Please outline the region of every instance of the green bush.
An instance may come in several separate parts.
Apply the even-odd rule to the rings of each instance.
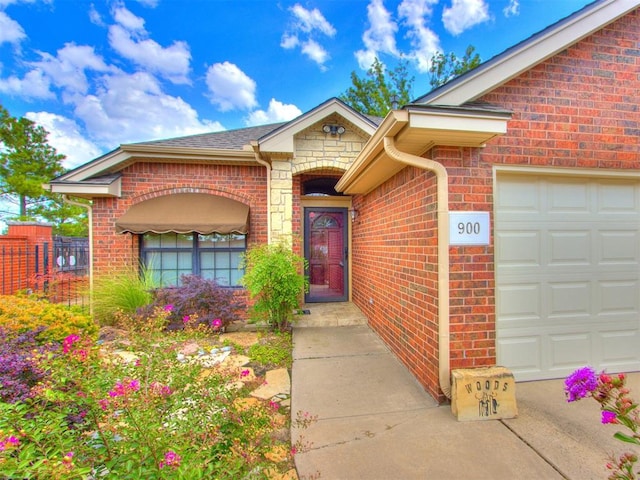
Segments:
[[[152,272],[143,267],[140,271],[130,269],[114,272],[108,275],[98,277],[95,282],[92,293],[92,302],[94,319],[100,325],[114,325],[116,321],[116,316],[118,312],[128,315],[133,315],[141,308],[153,302],[153,290],[158,286],[154,280]]]
[[[294,311],[299,309],[299,298],[308,288],[308,280],[303,273],[307,261],[293,252],[290,246],[284,243],[261,245],[253,247],[247,251],[243,258],[245,273],[241,281],[248,291],[251,298],[255,300],[252,306],[253,319],[257,321],[266,321],[273,329],[282,330],[288,326],[294,317]]]
[[[61,341],[69,335],[83,333],[91,337],[97,334],[98,327],[87,314],[83,313],[79,308],[51,303],[47,300],[36,296],[16,296],[0,296],[0,326],[6,330],[17,335],[29,331],[42,329],[37,337],[39,342],[56,341]]]

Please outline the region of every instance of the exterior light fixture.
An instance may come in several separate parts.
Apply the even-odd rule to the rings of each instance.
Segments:
[[[332,136],[345,134],[346,128],[340,125],[334,125],[326,124],[324,125],[323,125],[322,129],[324,133],[330,133]]]
[[[352,208],[350,208],[349,211],[350,216],[352,223],[353,221],[354,223],[358,216],[358,212],[356,209]]]

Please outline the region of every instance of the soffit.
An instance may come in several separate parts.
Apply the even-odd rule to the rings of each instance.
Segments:
[[[392,159],[384,150],[384,137],[393,137],[397,148],[403,152],[420,157],[435,146],[481,147],[496,136],[506,133],[507,121],[511,116],[509,112],[490,108],[449,108],[445,109],[428,107],[414,108],[390,112],[376,133],[365,146],[363,150],[336,186],[337,190],[347,194],[366,194],[407,166]]]

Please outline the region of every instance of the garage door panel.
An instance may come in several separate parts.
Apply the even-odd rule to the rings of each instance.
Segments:
[[[597,186],[598,204],[598,212],[609,215],[614,214],[629,215],[635,217],[640,209],[640,195],[637,187],[637,183],[632,181],[628,182],[616,181],[607,182],[602,180]]]
[[[634,279],[630,280],[602,281],[598,283],[598,294],[596,298],[599,299],[598,310],[599,315],[627,313],[633,317],[638,318],[639,313],[640,291],[640,283]]]
[[[609,230],[607,231],[599,231],[597,237],[600,255],[597,261],[600,264],[628,264],[634,267],[639,266],[639,257],[640,247],[639,249],[640,236],[638,231],[620,230]]]
[[[574,319],[577,315],[585,318],[590,316],[591,306],[591,282],[564,282],[560,283],[548,283],[548,317],[570,316]]]
[[[548,232],[549,244],[549,256],[548,265],[589,265],[590,263],[592,245],[591,232],[586,230],[576,231],[570,231],[566,230],[558,231],[553,230]]]
[[[584,331],[579,333],[574,332],[570,333],[549,335],[548,338],[550,351],[549,353],[550,363],[548,367],[551,370],[571,371],[590,363],[591,359],[592,344],[591,333]]]
[[[502,354],[502,361],[501,365],[508,365],[513,372],[518,372],[522,375],[538,375],[542,370],[540,337],[536,335],[530,336],[523,336],[516,338],[506,338],[499,340],[497,346]]]
[[[578,177],[572,178],[514,175],[497,175],[495,220],[496,258],[496,297],[498,362],[512,369],[518,381],[564,377],[576,368],[589,364],[598,369],[606,368],[611,371],[640,370],[640,183],[635,181]]]
[[[529,284],[513,284],[503,287],[505,291],[501,292],[497,297],[501,303],[498,307],[501,312],[505,327],[513,325],[513,322],[529,322],[540,319],[542,313],[540,310],[542,303],[540,300],[540,285],[534,283]]]
[[[601,345],[600,362],[601,368],[609,370],[613,369],[618,370],[633,369],[637,369],[637,350],[640,343],[640,336],[636,325],[631,324],[625,329],[610,331],[604,331],[599,333],[599,344]]]
[[[548,206],[546,212],[549,216],[560,215],[565,216],[568,214],[579,214],[586,215],[590,213],[592,208],[591,195],[588,186],[577,180],[570,179],[566,180],[557,178],[548,182],[547,194]]]
[[[540,263],[540,236],[539,232],[531,231],[504,231],[499,233],[500,237],[500,242],[504,247],[499,254],[498,262],[505,268],[511,267],[538,266]]]

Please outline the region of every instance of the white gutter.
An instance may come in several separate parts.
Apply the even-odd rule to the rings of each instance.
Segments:
[[[441,389],[447,398],[451,398],[450,357],[450,331],[449,316],[450,312],[449,285],[449,217],[448,188],[448,175],[444,166],[436,161],[417,156],[398,150],[393,137],[385,136],[383,140],[385,153],[395,161],[418,168],[433,172],[436,176],[437,197],[438,259],[438,309],[439,383]]]
[[[251,142],[251,145],[254,151],[255,160],[260,164],[266,167],[267,179],[267,226],[268,244],[271,244],[272,233],[271,230],[271,168],[271,164],[263,159],[259,149],[259,145],[255,142]]]
[[[65,202],[72,205],[84,208],[87,210],[88,228],[89,259],[89,285],[90,303],[89,301],[90,314],[93,314],[93,304],[91,297],[93,294],[93,279],[94,281],[93,262],[94,258],[93,251],[93,225],[92,204],[84,204],[70,199],[67,194],[63,194],[62,197]]]

